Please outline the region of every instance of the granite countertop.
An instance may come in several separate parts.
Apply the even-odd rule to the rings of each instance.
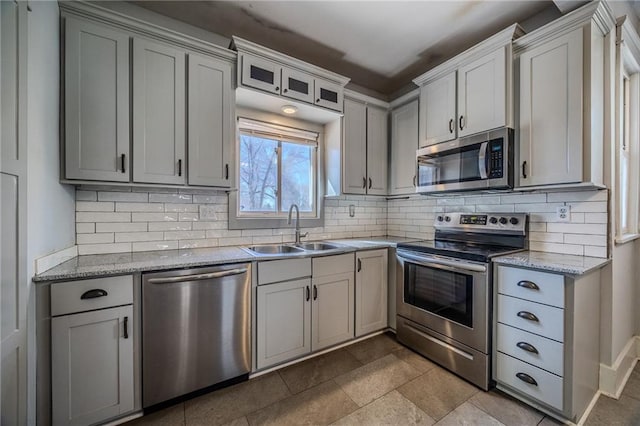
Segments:
[[[541,252],[533,251],[526,251],[493,258],[492,261],[497,264],[519,266],[532,268],[544,271],[575,275],[582,275],[604,266],[610,262],[610,259],[583,256]]]
[[[99,255],[85,255],[76,257],[33,277],[33,282],[40,282],[99,277],[153,271],[193,267],[212,266],[222,264],[269,260],[298,257],[313,257],[352,252],[358,249],[368,249],[395,246],[398,242],[413,241],[410,239],[395,237],[371,237],[373,238],[331,240],[332,243],[336,243],[340,246],[334,249],[315,252],[305,251],[298,253],[289,253],[285,255],[255,255],[239,247],[227,247],[188,249],[113,254]]]

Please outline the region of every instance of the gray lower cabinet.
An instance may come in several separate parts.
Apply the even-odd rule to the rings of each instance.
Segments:
[[[130,145],[129,126],[129,35],[121,31],[87,21],[70,17],[65,20],[64,82],[65,106],[65,178],[87,180],[126,182],[130,181],[129,154]]]
[[[386,328],[388,324],[387,314],[388,310],[387,300],[388,294],[388,250],[383,248],[378,250],[360,251],[356,253],[355,294],[355,333],[356,337]]]

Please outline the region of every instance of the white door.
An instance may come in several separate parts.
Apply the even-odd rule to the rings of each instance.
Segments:
[[[355,331],[356,337],[386,328],[388,324],[387,319],[387,311],[388,279],[387,275],[388,261],[388,249],[380,249],[382,250],[362,251],[356,253],[356,308]]]
[[[344,106],[343,129],[343,156],[342,160],[343,186],[343,193],[352,194],[366,194],[368,182],[366,177],[367,147],[366,133],[367,127],[367,109],[364,103],[359,102],[348,99],[344,99]]]
[[[52,393],[52,416],[54,425],[86,425],[101,422],[105,420],[134,410],[133,343],[133,307],[130,305],[121,307],[63,316],[51,318]]]
[[[419,119],[419,100],[415,100],[394,110],[391,113],[390,180],[389,194],[396,195],[403,194],[407,194],[415,192],[416,168],[416,151],[418,147],[419,135],[418,137]]]
[[[282,68],[282,96],[310,103],[314,103],[314,80],[311,75],[288,68]]]
[[[256,363],[259,370],[300,356],[309,353],[311,349],[311,279],[305,279],[258,286],[257,291],[257,334]]]
[[[143,183],[186,184],[185,116],[185,52],[181,50],[162,44],[135,38],[133,48],[133,160],[134,182]]]
[[[458,99],[457,107],[458,111],[458,136],[460,137],[497,128],[506,125],[506,110],[507,106],[506,99],[506,47],[502,47],[496,51],[458,69],[457,89]]]
[[[241,82],[243,86],[247,86],[259,89],[279,95],[281,91],[281,72],[282,68],[277,63],[249,55],[243,54],[241,57],[242,64],[241,77]]]
[[[421,88],[420,93],[420,147],[427,146],[446,141],[456,139],[457,135],[456,112],[456,72],[454,71],[433,81],[428,83]]]
[[[378,195],[387,195],[388,181],[387,175],[388,167],[388,121],[387,110],[370,106],[367,109],[367,149],[366,153],[367,163],[367,194]]]
[[[188,155],[189,160],[188,181],[190,185],[225,187],[230,187],[232,149],[234,145],[234,118],[232,112],[235,99],[231,81],[232,66],[229,62],[214,58],[190,53],[188,60],[189,64],[188,133]]]
[[[130,178],[130,147],[129,40],[128,34],[88,22],[66,17],[65,23],[65,178],[70,179],[129,182]]]
[[[26,2],[1,1],[0,6],[0,121],[0,278],[0,345],[1,351],[0,374],[0,403],[1,423],[8,425],[27,425],[27,314],[29,280],[26,259],[27,235],[26,223],[27,211],[27,84],[27,27],[28,15]]]
[[[317,350],[343,342],[354,337],[354,276],[352,272],[312,278],[312,297],[313,301],[312,308],[312,351]]]
[[[556,38],[544,44],[522,53],[520,57],[520,111],[519,138],[520,143],[519,186],[525,186],[581,182],[583,174],[582,144],[583,140],[582,116],[583,112],[582,90],[583,84],[583,38],[582,29],[576,29],[570,33]]]

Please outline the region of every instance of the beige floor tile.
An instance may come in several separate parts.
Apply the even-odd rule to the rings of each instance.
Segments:
[[[400,360],[394,354],[390,354],[384,357],[363,366],[353,371],[337,377],[334,379],[351,398],[361,407],[369,403],[401,385],[418,376],[421,373],[405,362]]]
[[[486,413],[473,405],[473,404],[466,402],[455,409],[435,425],[440,426],[503,426],[503,424],[496,419]]]
[[[199,425],[221,425],[254,411],[265,407],[290,395],[288,388],[278,373],[272,373],[240,384],[204,395],[185,403],[185,418],[188,426]]]
[[[385,356],[396,350],[403,349],[402,345],[396,341],[395,336],[389,333],[384,333],[346,347],[345,349],[353,355],[360,361],[365,364]]]
[[[623,395],[634,398],[640,400],[640,373],[636,367],[631,374],[628,380],[622,393]]]
[[[440,368],[435,368],[406,384],[398,388],[398,391],[437,421],[466,401],[472,396],[479,391],[479,389],[448,372]]]
[[[362,366],[362,363],[355,358],[351,353],[343,349],[340,349],[285,368],[280,370],[279,373],[293,394],[298,393],[312,387]]]
[[[489,392],[480,391],[468,401],[504,424],[508,426],[536,426],[543,419],[544,414],[505,394],[499,391],[493,390]]]
[[[634,426],[640,424],[640,401],[630,397],[623,395],[617,400],[604,396],[600,396],[594,408],[585,423],[585,426]]]
[[[170,407],[142,417],[125,424],[128,426],[143,426],[147,425],[166,426],[173,426],[184,425],[185,423],[184,403],[180,403]]]
[[[355,411],[358,407],[334,381],[329,381],[280,401],[248,415],[247,418],[250,425],[277,425],[281,426],[290,425],[326,425]]]
[[[394,355],[400,359],[406,362],[415,368],[422,373],[426,372],[438,366],[437,365],[419,354],[407,348],[403,347],[403,348],[393,352]]]
[[[334,423],[335,426],[362,425],[362,426],[381,425],[408,425],[431,426],[436,422],[411,402],[394,390],[343,418]]]

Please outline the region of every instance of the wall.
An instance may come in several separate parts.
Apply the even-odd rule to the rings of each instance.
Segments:
[[[242,230],[228,230],[228,196],[224,191],[176,190],[145,192],[138,190],[116,190],[104,187],[83,187],[76,191],[76,235],[79,254],[93,254],[140,251],[289,242],[294,240],[293,228]],[[387,202],[384,198],[367,196],[342,196],[324,200],[325,227],[304,229],[310,240],[377,236],[386,235]],[[355,217],[349,217],[349,205],[355,205]]]

